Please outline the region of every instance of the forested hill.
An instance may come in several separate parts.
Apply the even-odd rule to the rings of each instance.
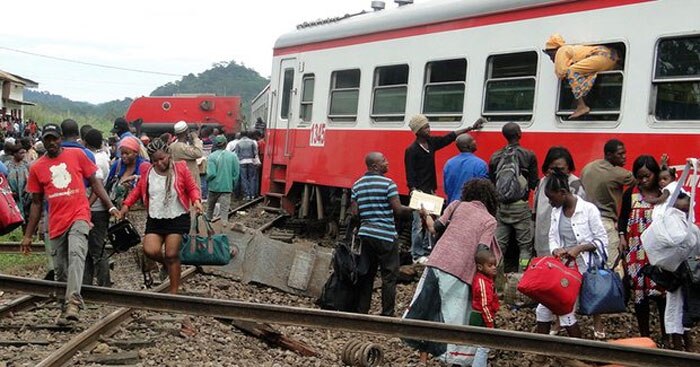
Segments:
[[[256,71],[231,61],[216,63],[211,68],[196,75],[190,74],[177,81],[168,83],[157,88],[150,94],[154,96],[168,96],[176,94],[193,93],[214,93],[220,96],[242,96],[244,115],[249,115],[250,102],[267,84],[268,80],[259,75]],[[85,102],[76,102],[62,96],[43,91],[38,92],[25,88],[24,100],[35,103],[37,106],[26,106],[25,111],[25,117],[36,121],[42,124],[49,122],[59,123],[66,118],[73,118],[80,124],[90,124],[106,133],[111,129],[113,120],[120,116],[124,116],[133,99],[127,98],[96,104]]]
[[[111,124],[116,117],[123,116],[129,106],[133,100],[130,98],[125,98],[121,100],[115,100],[98,104],[93,104],[86,102],[79,102],[73,101],[60,95],[56,95],[45,91],[34,91],[30,89],[25,89],[24,94],[24,100],[35,103],[37,106],[29,106],[25,107],[25,116],[42,124],[50,122],[58,123],[67,118],[75,119],[80,124],[89,124],[105,132],[111,128]]]
[[[214,64],[212,68],[196,75],[190,74],[175,82],[168,83],[154,90],[150,96],[166,96],[185,93],[189,94],[194,93],[214,93],[220,96],[241,96],[246,112],[251,101],[265,86],[270,81],[262,76],[256,71],[238,64],[234,61],[229,62],[221,62]]]

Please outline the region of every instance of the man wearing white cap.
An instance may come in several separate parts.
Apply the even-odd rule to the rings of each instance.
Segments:
[[[174,127],[174,133],[177,139],[177,140],[170,145],[171,154],[173,161],[185,161],[193,177],[199,177],[199,169],[197,163],[197,159],[203,157],[203,142],[201,141],[196,133],[190,133],[188,124],[184,121],[178,121]],[[194,180],[199,188],[201,184],[198,179]]]
[[[425,115],[419,114],[412,117],[408,125],[417,138],[410,146],[406,148],[404,160],[408,187],[411,193],[416,190],[430,194],[434,194],[437,189],[437,180],[435,164],[435,152],[447,146],[456,140],[458,135],[481,128],[487,120],[480,118],[471,126],[451,132],[443,136],[431,136],[429,120]],[[431,251],[434,241],[428,231],[423,229],[422,221],[418,212],[414,211],[413,216],[411,253],[415,262],[424,263]]]

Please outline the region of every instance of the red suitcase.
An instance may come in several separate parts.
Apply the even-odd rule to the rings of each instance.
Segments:
[[[23,218],[21,212],[14,199],[12,191],[10,188],[5,175],[0,174],[0,235],[4,235],[12,231],[23,223]]]
[[[552,312],[558,315],[564,315],[573,311],[578,296],[582,281],[582,276],[578,270],[574,261],[574,267],[570,268],[560,260],[551,256],[549,257],[540,257],[532,259],[517,287],[518,291],[549,308]]]

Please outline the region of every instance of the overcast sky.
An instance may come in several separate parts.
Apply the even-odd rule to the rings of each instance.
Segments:
[[[127,97],[146,95],[162,84],[180,79],[176,76],[168,76],[113,70],[58,61],[2,49],[7,48],[86,62],[183,75],[202,72],[216,62],[234,60],[256,70],[264,77],[268,77],[271,69],[272,47],[278,36],[295,28],[298,23],[370,9],[371,0],[299,0],[295,1],[273,0],[228,1],[202,0],[193,1],[171,0],[153,0],[91,1],[81,0],[47,1],[26,0],[13,2],[9,13],[5,11],[0,24],[0,69],[37,81],[40,89],[76,100],[97,103]],[[392,0],[387,0],[387,8],[396,7]]]

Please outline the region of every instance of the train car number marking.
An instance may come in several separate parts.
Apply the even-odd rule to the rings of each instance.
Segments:
[[[321,147],[325,146],[325,138],[326,126],[325,122],[314,122],[311,126],[311,131],[310,135],[309,146]]]

